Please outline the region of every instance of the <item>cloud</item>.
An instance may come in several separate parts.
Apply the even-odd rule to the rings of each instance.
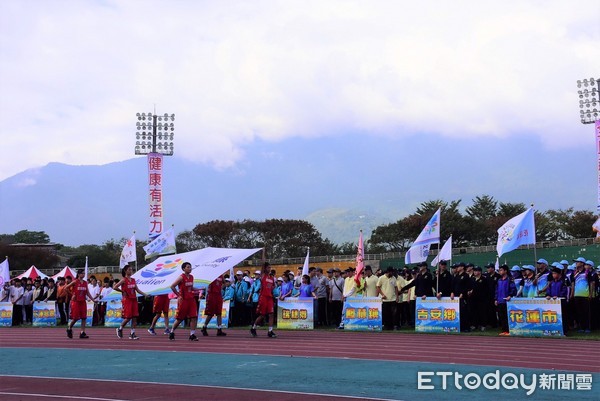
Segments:
[[[359,131],[371,136],[404,137],[426,132],[457,138],[506,137],[527,134],[541,137],[546,148],[590,146],[593,129],[579,124],[575,80],[598,74],[600,29],[596,21],[600,6],[596,1],[532,1],[513,3],[478,1],[436,2],[362,1],[168,2],[156,1],[42,2],[3,1],[0,5],[0,78],[4,94],[0,98],[0,111],[3,157],[0,161],[0,180],[29,167],[56,161],[78,164],[97,164],[133,157],[136,112],[156,111],[176,114],[175,152],[179,157],[228,169],[246,158],[245,147],[256,140],[283,141],[292,137],[322,137]]]

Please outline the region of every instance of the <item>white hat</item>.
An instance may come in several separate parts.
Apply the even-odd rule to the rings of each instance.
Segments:
[[[278,277],[277,280],[278,281],[283,281],[283,278],[282,277]]]
[[[239,269],[236,273],[236,275],[243,275],[243,272],[240,270]]]
[[[244,281],[249,282],[247,283],[251,283],[252,280],[247,276],[245,278],[244,276]]]
[[[260,274],[263,273],[259,270],[256,270],[255,273],[256,274]]]
[[[231,282],[231,279],[230,278],[226,278],[225,281],[227,282]]]

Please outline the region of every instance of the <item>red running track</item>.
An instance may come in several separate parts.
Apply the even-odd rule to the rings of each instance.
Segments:
[[[144,330],[137,331],[142,338],[138,341],[117,338],[114,329],[102,328],[92,328],[87,331],[90,338],[84,340],[77,338],[78,331],[74,329],[75,339],[68,339],[63,328],[2,328],[0,332],[0,347],[76,348],[110,350],[146,350],[200,352],[239,354],[254,354],[258,342],[263,350],[265,342],[273,345],[267,355],[282,356],[292,356],[424,362],[505,367],[515,367],[600,373],[600,343],[592,340],[577,340],[565,338],[527,338],[462,335],[443,335],[400,333],[382,333],[327,331],[279,331],[277,339],[267,339],[265,330],[259,331],[259,338],[252,338],[248,331],[239,329],[229,330],[227,337],[215,337],[213,329],[208,337],[201,337],[199,342],[187,341],[188,330],[180,329],[176,341],[170,341],[163,335],[151,336]]]

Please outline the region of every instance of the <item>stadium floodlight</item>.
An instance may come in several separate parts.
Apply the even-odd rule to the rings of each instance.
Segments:
[[[136,125],[136,132],[135,155],[146,155],[150,153],[159,153],[166,156],[173,156],[174,122],[175,114],[168,115],[166,112],[163,116],[151,113],[136,113],[137,120]]]
[[[594,123],[600,119],[600,79],[589,78],[577,81],[579,99],[580,115],[581,123],[586,124]]]

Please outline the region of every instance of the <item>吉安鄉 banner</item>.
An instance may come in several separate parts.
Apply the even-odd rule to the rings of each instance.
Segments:
[[[416,300],[415,329],[416,332],[438,333],[456,333],[460,332],[460,323],[459,302],[459,298],[451,299],[448,297],[444,297],[438,300],[436,297],[429,297],[424,300],[418,297]]]

